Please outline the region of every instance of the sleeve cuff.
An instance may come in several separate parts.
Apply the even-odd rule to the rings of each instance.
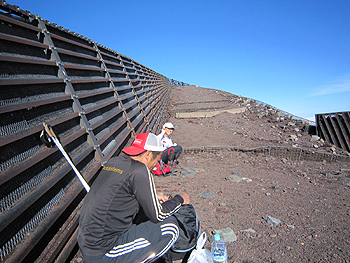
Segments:
[[[178,200],[182,205],[184,201],[184,199],[182,198],[183,197],[178,194],[176,194],[173,198]]]

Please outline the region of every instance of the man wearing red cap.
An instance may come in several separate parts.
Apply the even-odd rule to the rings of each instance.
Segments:
[[[78,235],[78,243],[84,257],[85,262],[119,262],[123,263],[134,262],[152,262],[165,254],[176,241],[179,233],[177,222],[172,215],[180,209],[181,205],[189,203],[189,198],[187,194],[179,194],[170,199],[162,195],[157,195],[152,176],[150,172],[159,160],[164,149],[158,138],[153,133],[141,133],[136,138],[131,146],[124,149],[125,155],[112,158],[105,165],[93,184],[85,199],[80,217]]]

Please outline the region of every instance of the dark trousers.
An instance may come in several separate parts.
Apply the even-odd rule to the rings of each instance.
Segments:
[[[177,160],[182,152],[182,147],[178,145],[176,146],[172,146],[166,149],[162,154],[161,158],[163,162],[167,164],[168,163],[172,164],[173,161]]]
[[[129,230],[119,237],[114,247],[104,255],[99,257],[86,257],[83,252],[84,262],[89,263],[101,262],[104,263],[130,263],[153,262],[163,256],[173,245],[178,238],[179,232],[177,220],[172,216],[156,224],[149,221],[137,225],[133,224]]]

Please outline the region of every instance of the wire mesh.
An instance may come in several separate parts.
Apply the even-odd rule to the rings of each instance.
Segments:
[[[247,152],[251,152],[253,153],[282,158],[287,158],[294,161],[317,161],[321,162],[325,160],[329,162],[333,162],[337,161],[348,162],[350,161],[350,156],[343,155],[339,155],[328,153],[322,153],[304,149],[300,148],[296,148],[276,146],[267,146],[250,149],[232,146],[205,146],[201,147],[188,147],[183,149],[183,153],[194,154],[204,152],[213,153],[217,152],[221,150],[227,150]]]
[[[34,188],[40,184],[43,180],[52,174],[52,169],[53,168],[49,167],[42,171],[31,179],[16,189],[8,195],[0,200],[0,213],[4,212],[6,210]]]
[[[57,193],[55,197],[52,199],[30,220],[28,222],[24,227],[7,241],[4,246],[0,248],[0,256],[1,260],[5,260],[4,259],[27,234],[30,231],[47,215],[55,204],[63,197],[65,193],[63,189],[61,191]]]

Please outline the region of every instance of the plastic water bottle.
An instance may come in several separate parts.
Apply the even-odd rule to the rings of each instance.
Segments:
[[[221,240],[219,233],[214,235],[214,240],[212,244],[211,249],[212,258],[214,263],[227,263],[227,250],[225,242]]]

